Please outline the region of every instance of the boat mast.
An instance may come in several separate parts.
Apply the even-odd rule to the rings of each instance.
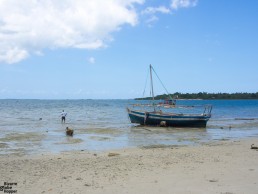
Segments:
[[[155,112],[154,100],[154,96],[153,85],[152,72],[152,67],[150,63],[150,72],[151,86],[152,97],[154,109]]]

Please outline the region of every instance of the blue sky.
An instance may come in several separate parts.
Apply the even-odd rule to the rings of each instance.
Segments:
[[[122,99],[142,97],[149,64],[153,65],[156,71],[170,93],[179,92],[183,93],[202,92],[257,92],[258,74],[258,1],[254,0],[162,0],[65,0],[67,1],[47,0],[43,1],[37,0],[0,0],[0,98],[73,99]],[[162,94],[166,92],[154,78],[155,94]]]

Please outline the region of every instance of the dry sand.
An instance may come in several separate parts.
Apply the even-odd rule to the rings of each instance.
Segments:
[[[142,194],[146,193],[151,194],[169,194],[173,193],[178,194],[185,194],[189,193],[194,194],[211,193],[226,194],[258,194],[258,151],[249,148],[253,143],[258,146],[258,138],[253,138],[236,141],[233,140],[212,142],[205,145],[179,147],[171,146],[169,147],[159,146],[111,151],[103,153],[91,153],[86,151],[62,153],[57,155],[50,154],[37,156],[20,156],[6,155],[0,157],[0,186],[4,186],[4,182],[9,183],[16,183],[9,191],[25,194],[56,193],[70,194],[74,193],[93,194],[101,193],[110,194],[123,193]],[[0,191],[0,194],[5,192]]]

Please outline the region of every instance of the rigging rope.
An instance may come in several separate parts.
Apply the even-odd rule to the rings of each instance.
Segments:
[[[174,100],[173,99],[169,93],[164,85],[159,77],[155,71],[153,67],[152,68],[152,69],[155,74],[161,83],[163,87],[166,91],[170,99],[170,100]]]

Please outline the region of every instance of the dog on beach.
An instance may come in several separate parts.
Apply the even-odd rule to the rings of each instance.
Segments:
[[[161,121],[160,124],[161,127],[166,127],[166,121]]]
[[[74,130],[69,128],[70,127],[66,127],[66,135],[69,136],[73,136]]]

